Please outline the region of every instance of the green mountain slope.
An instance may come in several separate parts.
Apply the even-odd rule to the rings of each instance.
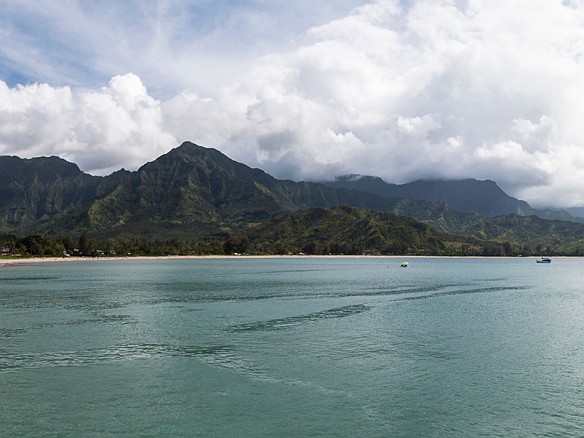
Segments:
[[[541,210],[534,209],[526,202],[509,196],[493,181],[488,180],[482,181],[472,179],[439,181],[425,181],[421,180],[401,185],[387,183],[378,177],[355,175],[348,175],[323,183],[336,188],[346,188],[371,193],[390,198],[402,198],[445,202],[454,209],[461,212],[477,213],[491,217],[512,214],[516,214],[525,216],[534,215],[548,219],[580,221],[565,211]]]
[[[346,207],[337,207],[332,209],[314,208],[294,212],[262,224],[248,230],[246,236],[250,243],[246,249],[253,251],[282,253],[335,254],[438,254],[446,252],[445,236],[430,227],[411,218],[389,213]]]
[[[26,159],[4,155],[0,159],[0,231],[29,230],[34,230],[40,222],[49,220],[75,208],[86,206],[94,199],[110,191],[122,180],[127,177],[128,172],[120,171],[107,178],[91,176],[80,171],[78,166],[57,157],[45,157]]]
[[[87,230],[94,239],[116,241],[132,239],[206,241],[214,251],[223,245],[236,247],[238,238],[267,249],[270,241],[282,251],[288,248],[303,252],[387,253],[418,252],[474,253],[505,254],[534,252],[577,254],[581,253],[584,225],[569,222],[544,220],[533,216],[513,215],[490,217],[474,212],[460,212],[445,201],[396,198],[345,188],[335,188],[323,184],[277,180],[264,172],[233,161],[218,151],[187,142],[131,173],[123,170],[106,177],[96,177],[82,173],[76,165],[55,157],[26,160],[15,157],[0,157],[0,232],[22,235],[37,233],[49,236],[80,236]],[[480,202],[490,204],[491,213],[510,199],[493,183],[468,181],[463,184],[437,189],[434,198],[445,198],[440,193],[449,192],[459,199],[480,193]],[[525,205],[518,201],[522,215],[527,213]],[[385,183],[371,180],[381,191]],[[422,193],[421,183],[410,185]]]
[[[401,205],[399,200],[385,198],[372,194],[343,189],[336,189],[320,184],[278,180],[258,169],[253,169],[230,159],[218,151],[198,146],[187,142],[152,162],[148,163],[112,191],[91,203],[87,210],[90,230],[102,231],[110,236],[117,234],[131,234],[135,236],[161,233],[168,237],[173,229],[177,236],[208,234],[214,230],[239,228],[264,221],[301,208],[312,207],[332,207],[345,204],[350,206],[389,211],[410,206],[421,211],[427,211],[426,202],[414,201]]]
[[[428,217],[428,212],[445,208],[444,203],[384,198],[374,194],[345,189],[336,189],[320,184],[277,180],[264,172],[233,161],[218,151],[187,142],[134,172],[120,171],[106,177],[97,177],[82,173],[76,165],[55,157],[26,160],[15,157],[0,157],[0,232],[41,233],[51,235],[69,234],[78,235],[87,230],[101,237],[114,237],[120,235],[139,237],[161,236],[182,238],[186,236],[196,236],[257,223],[302,208],[344,205]]]
[[[517,252],[526,255],[556,254],[575,255],[579,256],[584,255],[584,224],[567,221],[547,220],[534,216],[507,215],[494,218],[478,217],[460,226],[458,233],[467,236],[471,236],[477,239],[512,243],[516,248]]]

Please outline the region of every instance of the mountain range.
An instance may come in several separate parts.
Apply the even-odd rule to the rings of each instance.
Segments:
[[[57,157],[21,158],[10,156],[0,156],[0,232],[20,235],[41,234],[54,237],[66,235],[79,236],[87,231],[96,240],[219,239],[223,244],[253,241],[256,249],[276,241],[295,250],[319,247],[321,252],[344,246],[345,252],[366,251],[370,246],[381,252],[444,251],[446,242],[458,242],[455,246],[472,246],[480,242],[510,243],[516,248],[534,247],[573,253],[580,251],[584,234],[584,225],[557,219],[575,220],[565,212],[541,211],[533,209],[525,202],[508,196],[493,181],[418,181],[400,186],[386,183],[379,178],[350,176],[323,183],[298,182],[276,179],[259,169],[254,169],[230,159],[219,151],[187,142],[132,172],[123,169],[108,176],[92,176],[81,171],[77,165]],[[360,238],[352,230],[356,228],[377,239]]]
[[[564,210],[559,211],[547,209],[543,210],[534,209],[525,201],[517,199],[508,195],[493,181],[489,180],[481,181],[474,179],[452,180],[420,180],[400,185],[387,183],[378,177],[358,175],[346,175],[322,183],[337,188],[346,188],[374,194],[389,198],[405,198],[419,200],[431,200],[445,202],[454,209],[463,212],[476,212],[491,217],[512,214],[524,216],[536,216],[546,219],[580,221]]]
[[[253,169],[232,160],[216,150],[186,142],[168,153],[132,172],[121,170],[111,175],[103,177],[89,175],[83,172],[74,164],[57,157],[45,157],[26,159],[15,157],[0,157],[0,231],[12,232],[59,234],[65,232],[79,233],[85,230],[112,235],[123,233],[148,236],[169,228],[178,235],[183,231],[197,235],[225,228],[239,227],[261,222],[280,214],[310,207],[330,207],[346,205],[383,211],[418,209],[423,210],[427,208],[424,202],[383,198],[377,195],[348,189],[337,189],[322,184],[277,180],[259,169]]]

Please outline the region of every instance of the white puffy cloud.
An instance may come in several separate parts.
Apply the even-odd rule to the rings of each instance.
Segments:
[[[245,79],[245,96],[254,110],[249,130],[260,134],[249,137],[244,147],[272,172],[296,178],[319,178],[328,172],[365,173],[379,175],[392,182],[404,182],[419,178],[491,178],[514,195],[526,197],[537,204],[562,205],[583,204],[584,175],[578,166],[584,148],[578,119],[583,109],[584,12],[581,5],[556,1],[533,2],[420,0],[409,3],[386,0],[366,4],[346,17],[309,30],[297,49],[261,60]],[[271,149],[266,152],[265,137],[273,140]],[[545,198],[536,195],[541,188]]]
[[[176,145],[177,139],[163,129],[161,103],[150,97],[140,79],[132,74],[113,77],[108,86],[96,91],[85,91],[74,93],[69,87],[53,88],[45,84],[11,87],[0,81],[0,153],[29,157],[41,155],[58,155],[78,164],[86,171],[102,174],[117,170],[122,167],[136,168]]]
[[[335,2],[322,2],[319,12],[329,20],[301,19],[301,11],[315,2],[304,1],[284,9],[293,20],[278,33],[278,22],[285,14],[260,1],[247,0],[240,9],[215,14],[225,21],[226,35],[215,22],[205,22],[201,36],[193,32],[193,20],[204,8],[184,9],[179,2],[158,3],[154,14],[145,3],[137,14],[148,33],[140,34],[140,26],[112,26],[120,45],[94,57],[100,71],[111,71],[116,64],[136,73],[113,77],[106,88],[95,89],[39,84],[10,86],[0,81],[0,152],[28,156],[53,153],[79,163],[84,170],[105,173],[120,167],[135,168],[185,140],[220,149],[234,159],[262,168],[280,178],[321,179],[348,172],[377,175],[390,182],[405,182],[421,178],[478,178],[495,180],[507,191],[536,205],[584,205],[584,138],[581,134],[581,116],[584,112],[584,3],[577,1],[547,0],[373,0],[362,4],[357,0],[343,0],[343,8],[361,5],[343,16],[333,13]],[[87,9],[76,8],[74,16],[83,23],[88,21]],[[245,28],[245,38],[230,43],[240,30]],[[83,34],[79,25],[64,35]],[[164,89],[163,99],[151,96]],[[126,60],[135,60],[135,71]]]

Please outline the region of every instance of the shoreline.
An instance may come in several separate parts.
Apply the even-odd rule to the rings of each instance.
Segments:
[[[8,266],[44,263],[81,262],[90,262],[109,261],[132,260],[138,261],[151,260],[192,260],[215,259],[277,259],[310,258],[314,259],[333,258],[343,258],[347,259],[354,258],[389,259],[450,259],[459,258],[463,259],[467,258],[472,259],[539,259],[541,256],[526,256],[522,257],[500,256],[431,256],[409,255],[190,255],[178,256],[154,256],[106,257],[42,257],[16,258],[4,257],[0,258],[0,268]],[[570,256],[554,256],[554,258],[579,258]]]

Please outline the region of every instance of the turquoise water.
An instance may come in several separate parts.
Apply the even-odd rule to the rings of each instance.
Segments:
[[[409,259],[410,268],[399,268],[400,258],[338,258],[240,259],[96,261],[0,267],[0,436],[63,437],[95,436],[176,437],[289,437],[316,436],[357,437],[584,436],[584,259],[555,259],[551,265],[539,265],[532,259]]]

